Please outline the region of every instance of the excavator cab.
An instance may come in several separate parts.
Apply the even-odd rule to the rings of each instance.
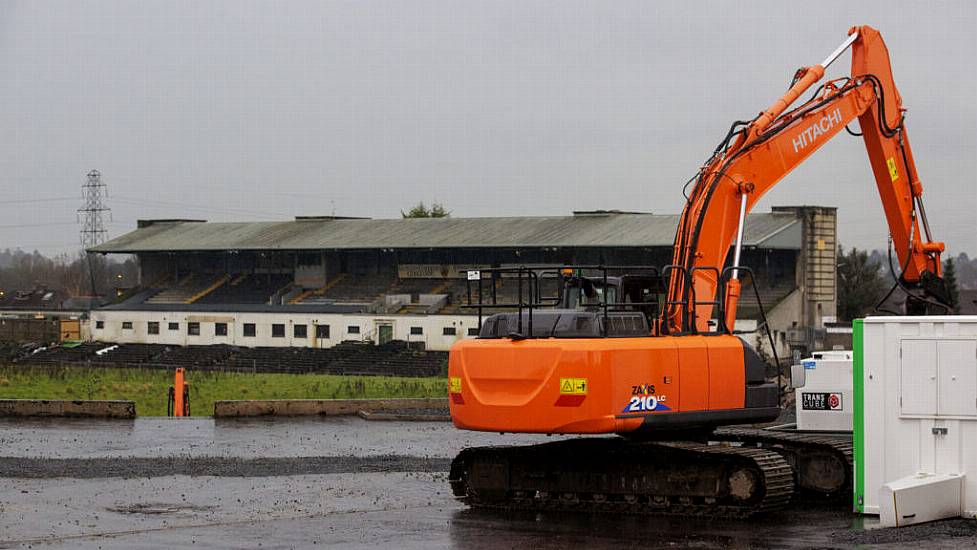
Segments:
[[[597,311],[603,301],[616,302],[620,283],[619,278],[609,278],[605,286],[602,281],[584,277],[574,277],[567,280],[564,286],[563,299],[563,309],[575,309],[583,311]]]
[[[661,276],[657,275],[626,274],[619,276],[607,277],[606,283],[599,277],[591,277],[577,276],[566,279],[564,284],[561,306],[565,309],[591,310],[598,309],[604,301],[613,304],[619,304],[618,308],[641,311],[645,313],[649,323],[659,315],[658,304],[665,291]]]

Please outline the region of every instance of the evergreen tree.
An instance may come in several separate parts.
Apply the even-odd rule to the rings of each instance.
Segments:
[[[418,218],[442,218],[450,216],[450,212],[441,203],[433,203],[430,209],[421,201],[406,212],[402,211],[401,212],[403,219]]]
[[[867,252],[853,248],[846,254],[843,247],[839,246],[837,265],[837,309],[839,320],[850,321],[864,316],[870,313],[885,290],[885,285],[877,264],[871,261]]]
[[[944,280],[947,288],[949,305],[954,313],[959,313],[959,294],[957,281],[956,270],[954,259],[951,257],[945,260],[943,272]]]
[[[438,218],[449,217],[450,213],[442,204],[438,203],[434,203],[431,208],[430,213],[430,217],[434,218]]]

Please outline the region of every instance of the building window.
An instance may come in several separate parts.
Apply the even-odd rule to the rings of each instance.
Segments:
[[[179,329],[179,323],[177,322],[169,322],[168,325],[168,330],[173,331],[178,331]]]
[[[244,337],[256,337],[256,325],[253,323],[243,323],[243,333]]]
[[[151,322],[153,321],[147,323],[147,330],[148,334],[153,335],[158,335],[160,332],[159,322]]]
[[[215,336],[227,336],[228,332],[228,328],[227,323],[217,322],[214,326],[214,332]]]
[[[330,325],[316,325],[315,331],[317,339],[326,339],[330,338]]]
[[[303,324],[297,324],[293,326],[293,334],[294,338],[299,338],[303,339],[307,338],[307,325]]]
[[[414,326],[410,328],[410,334],[413,335],[423,335],[423,327],[420,327]]]
[[[358,326],[351,325],[347,327],[347,333],[350,334],[359,334],[360,332],[360,327]]]
[[[477,328],[469,328],[467,332],[468,337],[469,336],[478,336],[479,334],[479,329]]]
[[[96,321],[96,329],[104,329],[104,321],[100,320]]]
[[[321,254],[315,253],[302,253],[297,255],[297,264],[300,266],[317,266],[322,264],[322,258]]]
[[[443,330],[443,335],[446,336],[452,336],[456,335],[456,328],[454,327],[444,327]]]
[[[187,334],[191,336],[200,336],[200,326],[199,322],[187,322]]]
[[[134,324],[130,321],[123,321],[122,324],[122,329],[125,330],[132,330]]]
[[[272,337],[277,338],[285,338],[285,324],[272,324]]]

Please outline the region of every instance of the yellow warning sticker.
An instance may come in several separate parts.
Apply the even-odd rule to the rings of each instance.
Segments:
[[[462,393],[462,383],[460,377],[449,377],[449,393]]]
[[[579,395],[586,395],[588,391],[588,380],[585,378],[560,378],[560,394]]]
[[[897,180],[899,175],[898,174],[897,166],[894,158],[892,156],[886,160],[891,180],[893,182]]]

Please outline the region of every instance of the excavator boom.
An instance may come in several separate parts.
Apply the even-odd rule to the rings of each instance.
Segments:
[[[849,38],[821,64],[799,69],[789,91],[735,133],[735,142],[729,143],[730,135],[699,172],[680,220],[674,244],[673,263],[684,276],[670,277],[668,294],[671,307],[664,312],[663,325],[669,333],[709,332],[715,302],[724,305],[723,320],[730,330],[735,319],[738,284],[735,270],[729,272],[731,284],[725,296],[716,296],[723,288],[722,270],[735,237],[742,234],[745,217],[761,197],[789,173],[857,118],[900,265],[902,282],[923,292],[922,299],[944,303],[940,255],[945,245],[932,241],[922,202],[922,192],[906,130],[901,97],[893,81],[888,52],[878,31],[867,26],[851,28]],[[823,77],[826,68],[849,44],[852,49],[852,76],[822,84],[808,101],[787,112],[788,107]],[[740,243],[735,243],[733,267],[738,267]]]

